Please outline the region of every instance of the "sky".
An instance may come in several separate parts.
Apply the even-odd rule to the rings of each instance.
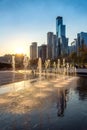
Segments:
[[[37,42],[39,46],[40,45],[44,43],[47,44],[47,32],[52,31],[50,32],[54,32],[55,35],[56,33],[56,17],[58,16],[62,16],[64,25],[66,25],[66,35],[69,39],[69,45],[77,35],[77,33],[82,32],[87,32],[87,0],[0,0],[0,56],[6,54],[12,53],[12,54],[17,52],[18,50],[19,52],[19,48],[24,51],[28,56],[29,52],[29,46],[30,46],[32,42]]]

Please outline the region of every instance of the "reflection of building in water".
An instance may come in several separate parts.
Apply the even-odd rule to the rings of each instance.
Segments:
[[[79,100],[83,100],[87,99],[87,77],[84,77],[84,76],[80,78],[77,83],[77,88],[76,89],[79,95]]]
[[[67,94],[66,96],[67,92],[68,91],[63,88],[58,88],[58,100],[57,105],[58,111],[57,115],[60,116],[64,116],[64,110],[66,107],[66,102],[67,96],[66,98]]]

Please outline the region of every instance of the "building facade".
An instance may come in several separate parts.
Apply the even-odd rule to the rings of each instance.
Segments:
[[[87,44],[87,33],[85,32],[80,32],[82,33],[78,33],[77,36],[78,47],[80,47],[82,45],[83,41],[86,46]]]
[[[66,38],[66,27],[67,26],[63,25],[63,18],[60,16],[59,15],[56,19],[56,28],[57,42],[57,57],[60,56],[64,56],[68,55],[68,38]]]
[[[57,37],[58,36],[54,35],[52,37],[52,59],[58,58],[57,57]]]
[[[47,56],[47,45],[43,44],[40,46],[38,46],[38,59],[39,57],[44,61],[45,61]]]
[[[30,59],[33,60],[37,58],[37,42],[32,42],[32,44],[30,46]]]
[[[38,59],[40,57],[41,59],[42,55],[42,46],[38,46]]]
[[[87,33],[85,32],[81,32],[77,34],[77,55],[79,55],[79,48],[83,46],[83,43],[86,47],[87,45]]]
[[[73,53],[74,51],[77,55],[77,39],[73,39],[75,40],[71,43],[71,46],[69,46],[69,54]]]
[[[53,36],[53,32],[48,32],[47,35],[47,59],[52,59],[52,42]]]

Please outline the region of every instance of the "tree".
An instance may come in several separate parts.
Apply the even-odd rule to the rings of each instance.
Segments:
[[[72,52],[69,57],[72,62],[73,60],[73,63],[77,62],[77,53],[76,52]]]
[[[78,56],[80,59],[81,64],[83,64],[87,63],[87,46],[84,42],[83,40],[82,43],[78,50],[79,50],[79,56]]]

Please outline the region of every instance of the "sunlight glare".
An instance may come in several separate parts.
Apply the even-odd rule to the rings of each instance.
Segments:
[[[24,49],[19,47],[20,48],[16,48],[15,53],[18,54],[25,54],[25,53]]]

